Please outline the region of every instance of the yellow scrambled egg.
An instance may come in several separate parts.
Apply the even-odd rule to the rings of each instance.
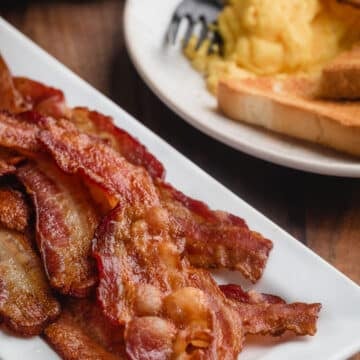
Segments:
[[[197,39],[193,37],[185,50],[186,56],[191,60],[194,67],[205,74],[210,91],[215,92],[219,79],[226,76],[234,78],[239,77],[298,74],[310,74],[318,72],[323,65],[356,42],[360,40],[360,11],[346,5],[340,4],[335,0],[229,0],[228,4],[220,14],[218,20],[218,29],[224,41],[222,53],[218,52],[208,55],[208,42],[204,43],[200,49],[196,50]]]

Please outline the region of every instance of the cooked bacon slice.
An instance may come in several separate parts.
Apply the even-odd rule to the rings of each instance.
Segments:
[[[183,250],[181,242],[177,244],[168,232],[170,219],[167,210],[162,207],[158,200],[147,206],[142,204],[117,207],[105,218],[97,233],[97,240],[94,247],[94,254],[98,263],[99,275],[98,298],[105,314],[111,321],[125,326],[125,339],[127,354],[131,359],[148,354],[158,354],[160,358],[168,358],[168,353],[177,359],[187,355],[191,358],[218,359],[234,359],[241,349],[243,337],[240,317],[229,301],[223,295],[207,271],[193,268],[181,254]]]
[[[8,229],[12,230],[16,230],[20,232],[25,232],[27,225],[28,227],[29,211],[28,206],[25,200],[23,195],[18,191],[8,188],[0,189],[0,226],[6,227]]]
[[[314,335],[316,332],[316,324],[319,312],[321,308],[321,304],[310,304],[298,303],[286,304],[284,300],[277,296],[268,294],[260,294],[253,291],[246,292],[238,285],[231,284],[227,285],[220,285],[220,288],[228,298],[234,300],[235,305],[240,315],[243,320],[243,324],[246,334],[260,334],[264,335],[269,334],[275,336],[280,335],[286,331],[292,331],[298,335]]]
[[[83,175],[92,183],[101,188],[112,197],[133,203],[139,201],[146,203],[151,202],[152,198],[156,197],[156,190],[149,175],[142,167],[138,167],[131,164],[110,147],[97,139],[79,131],[73,124],[65,120],[61,120],[56,124],[51,122],[46,125],[46,129],[41,131],[39,138],[48,150],[60,168],[66,173]]]
[[[63,306],[63,310],[59,319],[46,328],[44,333],[47,340],[64,360],[76,360],[80,359],[93,360],[106,360],[125,359],[125,353],[123,335],[123,329],[119,326],[112,325],[102,314],[100,309],[92,298],[82,300],[67,300]]]
[[[159,160],[146,149],[146,147],[124,130],[115,126],[111,117],[103,115],[95,111],[90,111],[89,109],[81,107],[72,109],[71,120],[78,128],[86,133],[94,135],[104,140],[130,162],[135,165],[142,166],[146,169],[153,178],[164,178],[165,174],[165,169]]]
[[[321,304],[316,303],[312,304],[299,303],[285,304],[270,304],[264,303],[262,304],[238,304],[237,308],[239,314],[242,319],[244,328],[246,334],[258,334],[265,335],[269,334],[275,336],[281,335],[286,331],[291,331],[298,335],[314,335],[316,332],[316,324],[321,307]]]
[[[24,235],[12,230],[0,226],[0,316],[8,327],[19,335],[30,336],[40,334],[49,321],[57,317],[60,311],[59,305],[52,295],[44,274],[40,260],[32,248],[29,239]]]
[[[62,91],[45,85],[39,82],[23,77],[14,77],[13,80],[14,86],[28,105],[28,108],[41,114],[51,116],[57,119],[59,118],[66,117],[70,114],[65,101],[65,97]]]
[[[14,85],[13,79],[9,70],[3,58],[0,55],[0,110],[5,110],[10,111],[14,113],[20,112],[26,110],[28,107],[21,95],[17,90]]]
[[[0,146],[21,152],[26,154],[40,151],[40,144],[37,138],[37,134],[39,129],[35,124],[23,121],[8,113],[4,112],[0,112]]]
[[[272,248],[272,242],[259,234],[250,230],[243,219],[227,213],[219,211],[212,211],[203,203],[197,200],[191,199],[169,185],[162,182],[158,182],[158,189],[161,195],[162,203],[170,212],[172,219],[172,224],[174,231],[174,236],[183,237],[186,239],[186,254],[193,265],[198,267],[209,268],[226,268],[240,271],[246,277],[255,282],[261,277],[267,261],[269,253]]]
[[[91,256],[91,243],[99,218],[94,205],[86,189],[77,179],[64,174],[48,161],[41,160],[36,163],[25,164],[18,169],[17,176],[25,186],[27,191],[33,199],[36,212],[36,237],[38,246],[51,286],[64,294],[68,294],[79,297],[84,297],[96,282],[96,275]]]

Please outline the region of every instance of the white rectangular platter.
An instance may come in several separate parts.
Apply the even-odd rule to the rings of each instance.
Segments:
[[[360,349],[360,287],[351,281],[296,240],[209,176],[140,123],[61,64],[0,18],[0,50],[14,74],[30,77],[64,90],[69,104],[87,106],[114,117],[117,125],[125,129],[138,138],[163,162],[167,170],[167,180],[189,195],[203,200],[213,208],[229,211],[243,217],[253,229],[258,231],[274,241],[274,247],[263,278],[255,287],[263,292],[275,293],[289,301],[321,302],[323,306],[319,322],[318,331],[316,337],[298,338],[286,342],[277,340],[260,344],[250,343],[239,356],[244,360],[258,359],[267,360],[303,359],[330,360],[345,359]],[[39,338],[23,340],[7,335],[0,330],[0,360],[32,359],[43,360],[58,359],[57,355]],[[242,282],[238,273],[222,272],[215,275],[219,282]]]

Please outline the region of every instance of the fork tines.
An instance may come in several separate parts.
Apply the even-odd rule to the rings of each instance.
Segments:
[[[210,42],[209,47],[209,52],[215,43],[220,43],[220,35],[213,29],[211,29],[210,24],[215,24],[219,12],[222,6],[220,4],[219,0],[183,0],[177,8],[174,13],[167,31],[166,40],[168,44],[175,44],[179,33],[181,23],[186,23],[186,29],[182,40],[182,44],[184,48],[188,45],[191,38],[196,33],[197,39],[196,50],[200,47],[207,38]]]

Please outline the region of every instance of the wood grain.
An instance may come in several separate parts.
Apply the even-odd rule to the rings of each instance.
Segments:
[[[188,125],[170,111],[151,93],[138,76],[130,61],[125,48],[122,27],[122,17],[124,2],[112,0],[102,1],[23,1],[15,5],[9,1],[7,6],[3,7],[1,12],[4,17],[47,51],[120,105],[218,180],[316,252],[357,283],[360,284],[360,181],[355,179],[335,178],[309,174],[273,165],[238,152],[202,134]],[[352,359],[360,360],[360,355]]]

